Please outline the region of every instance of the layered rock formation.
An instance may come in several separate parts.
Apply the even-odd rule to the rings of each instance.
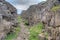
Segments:
[[[23,19],[24,18],[27,19],[29,24],[32,25],[37,23],[40,22],[42,17],[41,17],[43,13],[44,12],[47,5],[47,3],[45,2],[41,2],[41,3],[34,5],[30,6],[28,10],[23,11],[21,15]]]
[[[46,12],[49,13],[50,12],[51,14],[50,10],[53,6],[58,5],[59,5],[59,0],[47,0],[45,3],[45,1],[35,5],[30,6],[29,9],[23,11],[21,15],[22,15],[23,18],[27,19],[30,25],[35,24],[40,21],[44,19],[43,18],[42,16],[46,16],[45,12],[46,14]],[[41,18],[42,18],[42,19],[41,20]]]
[[[42,34],[40,34],[40,40],[44,40],[46,39],[49,40],[60,40],[60,5],[59,7],[60,3],[60,0],[46,0],[48,1],[44,2],[34,5],[30,6],[30,8],[28,10],[24,11],[23,11],[21,15],[22,15],[22,19],[23,18],[27,19],[29,24],[31,25],[35,24],[39,22],[42,22],[44,25],[44,29],[43,34],[47,33],[48,33],[48,35],[47,39],[45,35],[41,36]],[[44,39],[44,36],[46,38]],[[52,9],[53,9],[53,10],[52,11]],[[24,15],[25,16],[23,16],[23,15]]]
[[[13,30],[11,29],[16,26],[17,26],[17,21],[16,16],[17,18],[17,12],[16,8],[9,3],[4,0],[0,0],[0,40],[4,40],[4,39],[9,32]]]

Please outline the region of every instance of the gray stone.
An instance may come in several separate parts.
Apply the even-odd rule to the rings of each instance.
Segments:
[[[16,8],[9,3],[4,0],[0,0],[0,40],[4,40],[4,39],[8,33],[10,33],[11,30],[12,32],[13,27],[16,26],[17,26],[16,22],[17,24],[17,12]],[[13,25],[14,25],[14,26],[13,26]]]

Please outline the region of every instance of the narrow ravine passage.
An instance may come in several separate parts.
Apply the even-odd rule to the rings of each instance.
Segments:
[[[23,22],[21,22],[20,25],[21,30],[20,31],[16,39],[14,40],[28,40],[29,36],[29,32],[27,27],[25,26]]]

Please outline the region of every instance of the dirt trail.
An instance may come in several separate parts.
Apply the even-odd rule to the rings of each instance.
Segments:
[[[16,39],[14,40],[28,40],[29,34],[28,28],[25,26],[23,22],[21,24],[20,22],[20,27],[21,29]]]

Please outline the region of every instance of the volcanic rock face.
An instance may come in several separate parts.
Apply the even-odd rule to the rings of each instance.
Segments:
[[[60,40],[60,6],[59,5],[60,5],[60,0],[47,0],[46,2],[43,2],[36,5],[32,5],[32,6],[31,5],[29,9],[22,12],[22,14],[20,14],[25,16],[22,16],[22,18],[24,18],[28,20],[28,22],[30,25],[36,24],[36,23],[41,22],[44,24],[44,32],[43,32],[44,35],[44,32],[47,32],[48,33],[48,38],[47,38],[48,40]],[[55,7],[55,11],[53,11],[51,10],[52,8]],[[40,40],[42,39],[44,40],[43,38],[44,38],[44,36],[43,37],[40,36],[41,39]],[[55,6],[59,6],[59,7],[55,7]],[[58,10],[56,10],[56,8],[58,8]],[[46,35],[45,38],[46,38]],[[41,35],[41,34],[40,35]]]
[[[28,10],[26,10],[22,11],[22,15],[21,13],[22,18],[23,18],[27,19],[29,24],[32,25],[37,23],[41,21],[45,21],[46,19],[46,15],[48,18],[48,20],[51,19],[52,14],[53,15],[50,9],[54,6],[59,5],[60,3],[60,1],[58,0],[47,0],[46,2],[42,2],[38,4],[30,6]],[[49,18],[48,16],[49,14]]]
[[[43,19],[44,16],[47,16],[45,15],[46,11],[51,7],[48,7],[48,3],[46,2],[41,2],[41,3],[34,5],[30,6],[28,10],[23,11],[21,15],[22,15],[23,18],[27,19],[29,24],[31,25],[35,24],[39,22]]]
[[[46,7],[45,3],[46,4],[44,1],[43,3],[36,5],[29,6],[31,7],[27,10],[22,12],[21,16],[26,19],[27,19],[29,24],[31,25],[35,24],[40,21],[41,17],[41,13],[44,11],[42,11],[44,7]]]
[[[13,25],[17,26],[15,25],[17,22],[16,18],[17,16],[17,12],[15,7],[14,7],[9,3],[4,0],[0,0],[0,40],[4,40],[5,37],[7,33],[8,33],[13,30],[10,30],[13,28],[11,27],[15,27]]]

